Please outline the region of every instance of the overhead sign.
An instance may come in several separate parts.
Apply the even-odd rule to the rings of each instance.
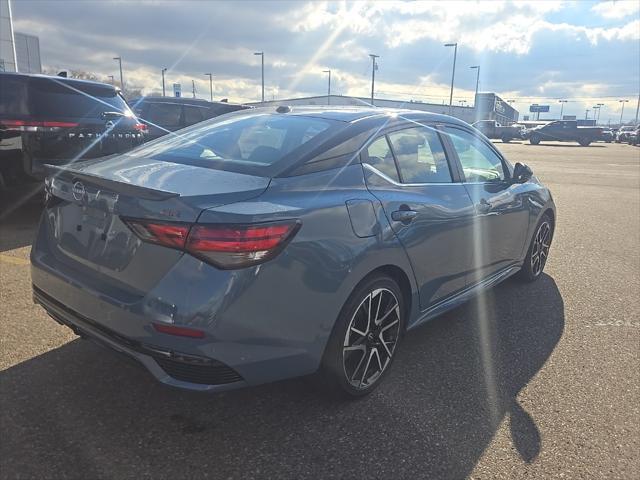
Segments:
[[[576,115],[563,115],[563,120],[575,120],[577,119]]]
[[[181,97],[181,84],[177,83],[174,83],[173,86],[174,97],[178,98]]]
[[[551,106],[547,105],[543,105],[533,104],[529,106],[529,111],[532,112],[549,112]]]

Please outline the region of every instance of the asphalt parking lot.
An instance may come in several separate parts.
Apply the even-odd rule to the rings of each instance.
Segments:
[[[407,336],[389,378],[371,397],[345,404],[321,395],[306,378],[216,395],[202,395],[176,391],[157,385],[147,373],[58,326],[31,302],[28,255],[40,206],[26,202],[0,221],[0,478],[336,478],[513,479],[518,478],[625,479],[637,477],[640,465],[640,147],[599,143],[586,148],[567,144],[496,144],[513,162],[524,161],[552,189],[558,210],[558,225],[545,276],[532,286],[509,281],[468,305],[454,310]],[[20,200],[24,192],[14,192],[0,199],[4,211]]]

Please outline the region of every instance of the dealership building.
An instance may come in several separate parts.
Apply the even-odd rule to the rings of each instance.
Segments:
[[[27,73],[42,73],[39,43],[38,37],[31,35],[20,33],[14,31],[11,10],[11,4],[9,0],[0,0],[0,71]]]
[[[389,108],[410,109],[453,116],[469,123],[484,119],[497,120],[500,124],[508,125],[518,121],[518,112],[502,99],[494,93],[477,93],[476,102],[478,108],[465,106],[431,103],[409,100],[373,99],[375,107]],[[325,95],[249,103],[254,106],[305,105],[366,106],[371,104],[371,97],[360,97],[336,95]]]

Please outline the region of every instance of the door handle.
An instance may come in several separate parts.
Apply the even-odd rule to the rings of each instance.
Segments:
[[[401,209],[391,213],[392,220],[401,222],[404,224],[409,224],[417,215],[419,213],[413,210],[405,209]]]
[[[482,198],[476,205],[476,210],[477,208],[478,213],[487,213],[491,211],[492,207],[491,203],[489,203],[486,199]]]

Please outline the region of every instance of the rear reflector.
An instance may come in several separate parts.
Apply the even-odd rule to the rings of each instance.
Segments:
[[[128,226],[144,241],[182,250],[221,269],[241,268],[261,263],[270,259],[277,255],[293,237],[300,227],[300,221],[291,221],[259,224],[237,225],[159,223],[135,219],[123,219]]]
[[[156,323],[152,323],[153,327],[157,332],[171,335],[178,336],[193,338],[204,338],[205,334],[203,331],[179,326],[164,324]]]

